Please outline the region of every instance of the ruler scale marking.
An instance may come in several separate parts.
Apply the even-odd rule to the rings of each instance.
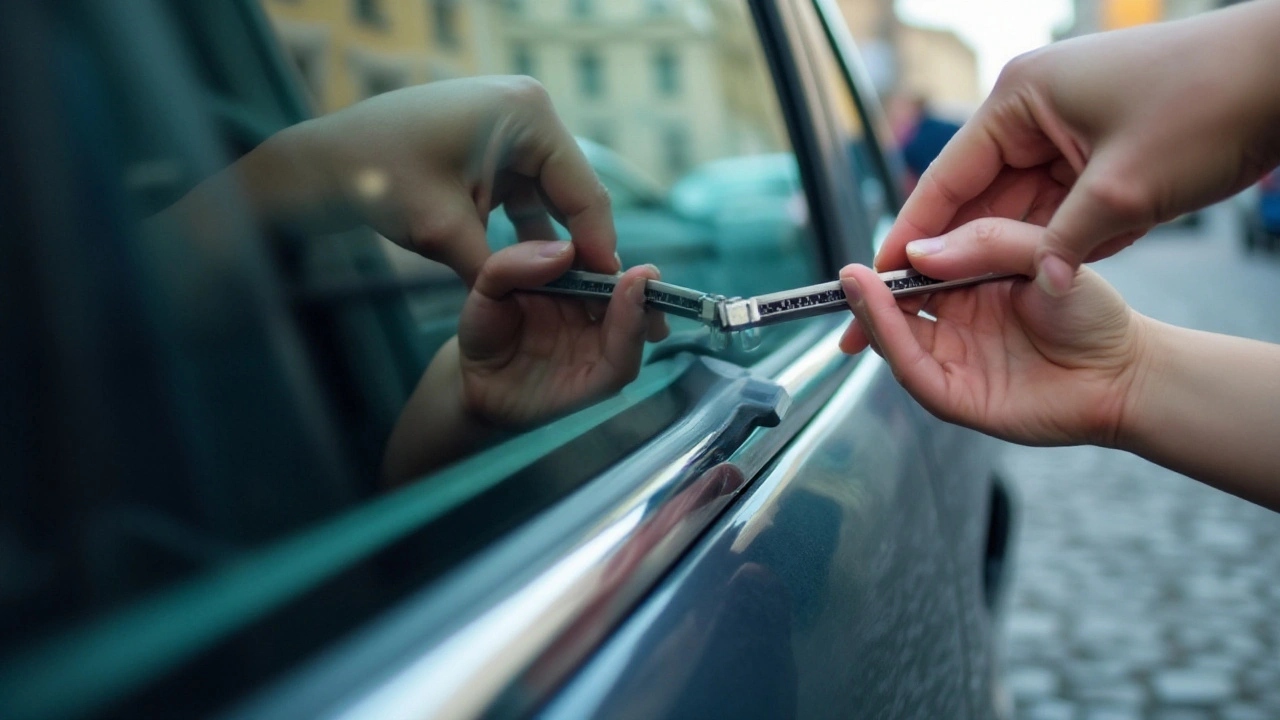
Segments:
[[[701,321],[714,329],[726,331],[742,330],[848,309],[846,297],[840,282],[830,282],[747,298],[727,298],[664,282],[648,280],[645,291],[646,303],[661,311]],[[1009,274],[995,274],[945,281],[928,277],[911,270],[897,270],[878,274],[896,297],[905,297],[1013,277]],[[545,292],[608,300],[617,285],[617,276],[581,271],[570,271],[539,289]]]

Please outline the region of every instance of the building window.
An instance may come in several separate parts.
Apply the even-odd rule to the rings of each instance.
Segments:
[[[662,131],[661,142],[665,168],[671,177],[679,177],[687,171],[690,165],[689,143],[687,129],[681,124],[670,124]]]
[[[660,48],[653,57],[657,92],[661,95],[669,97],[677,95],[680,91],[679,64],[679,58],[671,48]]]
[[[583,18],[590,17],[593,12],[593,5],[592,0],[572,0],[572,14],[576,17]]]
[[[535,76],[535,64],[532,52],[529,46],[522,44],[517,44],[512,47],[511,65],[513,74],[531,76]]]
[[[580,92],[584,97],[595,98],[603,96],[605,92],[602,61],[599,54],[593,50],[584,50],[579,53],[577,60]]]
[[[387,23],[382,0],[354,0],[354,12],[357,19],[361,22],[370,25],[381,27]]]
[[[439,46],[445,48],[456,48],[459,44],[457,0],[428,0],[431,6],[432,21],[434,26],[434,37]]]

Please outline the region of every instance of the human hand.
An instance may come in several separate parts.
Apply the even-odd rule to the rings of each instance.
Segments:
[[[645,308],[643,292],[645,279],[659,279],[657,268],[643,265],[624,272],[608,304],[558,295],[514,292],[543,285],[572,267],[576,249],[571,243],[530,241],[499,250],[483,265],[461,313],[458,334],[438,352],[406,406],[387,446],[383,475],[393,482],[409,479],[479,447],[498,429],[523,429],[571,411],[622,389],[639,374],[644,341],[661,341],[669,332],[663,314]]]
[[[485,264],[462,311],[459,324],[458,347],[464,398],[469,411],[501,425],[525,426],[568,411],[619,390],[638,376],[644,340],[659,341],[669,332],[662,314],[645,309],[644,281],[660,279],[654,266],[638,266],[623,273],[607,306],[566,296],[513,292],[542,286],[572,267],[574,246],[563,242],[520,243],[497,253]]]
[[[1016,59],[1005,69],[989,98],[924,173],[875,259],[878,270],[906,267],[912,241],[952,232],[973,219],[990,216],[1022,220],[1040,226],[1031,273],[1049,292],[1064,293],[1074,282],[1078,264],[1115,254],[1155,225],[1240,191],[1280,160],[1280,94],[1275,92],[1274,67],[1280,59],[1280,2],[1258,2],[1204,14],[1193,19],[1083,37],[1052,45]]]
[[[1016,278],[932,294],[924,308],[937,322],[903,309],[874,271],[856,264],[842,270],[841,278],[856,319],[840,343],[843,350],[854,354],[869,345],[886,359],[901,384],[927,409],[940,418],[1016,442],[1035,445],[1094,443],[1115,447],[1137,383],[1146,372],[1145,323],[1101,277],[1084,266],[1074,272],[1067,290],[1055,298],[1037,284]],[[1002,219],[985,219],[942,237],[946,250],[914,260],[918,271],[944,280],[991,272],[1031,275],[1042,234],[1035,225]]]
[[[269,219],[311,232],[337,232],[364,223],[401,246],[450,266],[470,287],[490,253],[485,236],[488,215],[503,205],[521,240],[555,240],[551,215],[568,228],[583,268],[610,274],[620,269],[615,253],[616,239],[608,195],[571,135],[557,116],[545,89],[533,79],[522,77],[478,77],[420,85],[380,95],[333,114],[297,125],[276,135],[246,157],[245,180],[251,197]]]

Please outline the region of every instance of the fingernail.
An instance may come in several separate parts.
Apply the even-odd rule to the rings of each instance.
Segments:
[[[619,254],[615,251],[614,256],[617,270],[621,270],[623,266],[621,258]]]
[[[1041,290],[1052,297],[1061,297],[1069,291],[1074,281],[1075,274],[1070,265],[1057,256],[1048,255],[1041,260],[1037,270],[1035,281]]]
[[[852,277],[841,277],[841,284],[847,299],[852,304],[860,305],[863,301],[863,296],[857,281]]]
[[[538,253],[541,257],[550,258],[554,258],[561,257],[571,249],[571,243],[567,241],[555,241],[546,243],[539,249]]]
[[[938,253],[945,249],[945,240],[941,237],[935,237],[916,240],[908,243],[905,248],[907,255],[914,257],[921,257]]]
[[[661,279],[661,272],[657,266],[653,264],[649,263],[644,266],[652,270],[655,279]]]

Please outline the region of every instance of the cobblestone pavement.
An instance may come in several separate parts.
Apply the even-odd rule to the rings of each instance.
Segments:
[[[1249,720],[1280,717],[1280,516],[1124,453],[1093,448],[1032,449],[1010,447],[1005,462],[1022,506],[1015,575],[1008,607],[1005,650],[1006,680],[1020,720]],[[1208,211],[1200,228],[1163,230],[1098,267],[1140,311],[1168,322],[1280,342],[1280,259],[1248,257],[1241,253],[1236,219],[1228,205]]]

